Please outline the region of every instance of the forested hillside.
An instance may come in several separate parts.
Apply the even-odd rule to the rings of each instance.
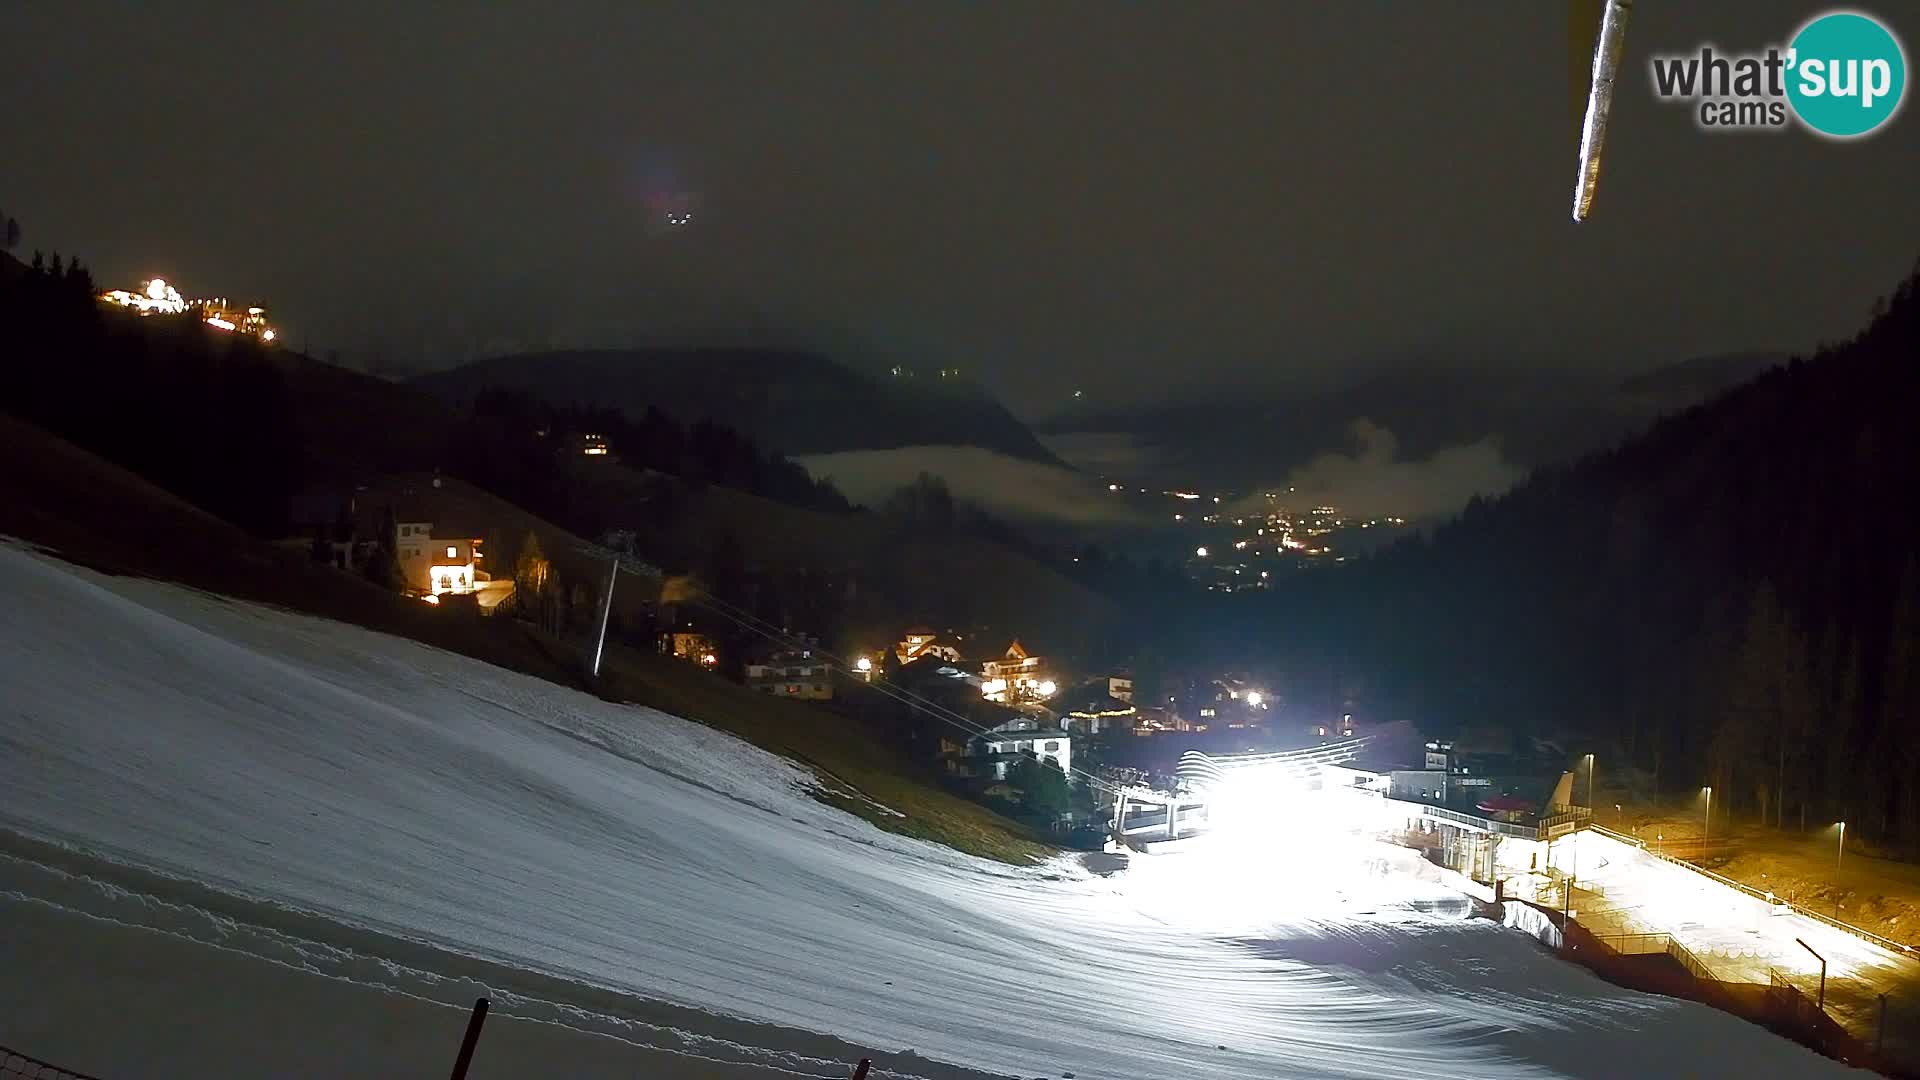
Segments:
[[[1286,666],[1301,680],[1362,697],[1383,711],[1441,727],[1496,722],[1540,732],[1574,728],[1611,738],[1671,791],[1712,783],[1738,812],[1791,820],[1849,820],[1872,836],[1920,848],[1920,574],[1915,535],[1920,522],[1920,429],[1916,429],[1920,320],[1919,273],[1877,304],[1869,325],[1853,339],[1795,361],[1655,425],[1616,449],[1540,474],[1502,498],[1474,502],[1456,522],[1366,562],[1300,581],[1280,596]]]
[[[820,355],[802,352],[742,349],[639,349],[528,354],[492,358],[417,378],[415,384],[455,401],[464,401],[490,386],[530,392],[551,405],[616,408],[637,423],[651,407],[690,423],[708,421],[731,427],[780,453],[793,455],[938,444],[981,447],[1028,460],[1055,461],[1028,429],[984,391],[962,379],[930,373],[876,379]]]

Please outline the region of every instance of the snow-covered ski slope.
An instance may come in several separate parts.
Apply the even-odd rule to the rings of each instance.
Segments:
[[[620,1036],[640,1043],[673,1041],[690,1077],[704,1056],[790,1068],[837,1058],[811,1031],[875,1050],[888,1075],[1116,1078],[1630,1076],[1819,1076],[1847,1071],[1762,1030],[1701,1006],[1619,990],[1557,960],[1524,935],[1478,920],[1386,850],[1356,840],[1229,859],[1208,851],[1141,859],[1114,877],[1091,876],[1072,862],[1013,869],[886,833],[813,800],[803,769],[710,729],[649,710],[626,708],[395,638],[149,582],[104,577],[0,544],[0,827],[81,850],[62,873],[11,858],[0,899],[93,909],[102,928],[144,918],[191,939],[198,918],[223,950],[251,950],[328,975],[398,986],[456,955],[488,963],[462,970],[541,972],[546,997],[577,1005],[576,1022],[592,1027],[595,1009],[641,1016],[646,1001],[673,1006]],[[167,901],[86,883],[87,859],[147,868],[184,882]],[[149,1075],[180,1072],[156,1047]]]

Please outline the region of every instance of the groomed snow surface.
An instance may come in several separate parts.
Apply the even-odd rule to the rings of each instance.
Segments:
[[[805,770],[710,729],[650,710],[626,708],[381,634],[142,581],[101,577],[11,545],[0,548],[0,1044],[106,1077],[445,1075],[473,996],[495,999],[473,1076],[840,1076],[863,1054],[883,1077],[1233,1078],[1238,1077],[1821,1076],[1848,1070],[1746,1023],[1698,1005],[1620,990],[1558,960],[1528,936],[1479,918],[1405,853],[1340,835],[1231,844],[1222,836],[1100,878],[1071,861],[1012,869],[886,833],[814,800]]]

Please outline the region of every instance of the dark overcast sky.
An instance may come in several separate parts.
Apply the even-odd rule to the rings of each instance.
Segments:
[[[1593,222],[1567,222],[1573,170],[1564,4],[1542,0],[1499,4],[1302,2],[1121,4],[695,2],[682,5],[208,5],[10,4],[7,8],[0,204],[26,226],[26,246],[81,252],[105,279],[164,273],[197,290],[260,297],[311,347],[453,353],[485,343],[804,340],[855,355],[967,366],[1022,406],[1080,384],[1117,398],[1153,399],[1220,383],[1313,381],[1363,365],[1513,365],[1616,372],[1723,349],[1805,345],[1847,333],[1920,254],[1920,116],[1911,109],[1873,140],[1838,146],[1801,134],[1708,138],[1647,90],[1648,52],[1777,42],[1822,5],[1751,0],[1641,0],[1629,34],[1629,61]],[[669,236],[649,230],[649,191],[697,194],[695,227]],[[1911,9],[1884,5],[1910,49],[1920,31]]]

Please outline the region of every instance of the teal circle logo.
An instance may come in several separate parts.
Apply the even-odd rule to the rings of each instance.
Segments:
[[[1904,96],[1906,68],[1904,52],[1897,38],[1875,18],[1853,12],[1834,12],[1818,17],[1804,26],[1790,43],[1787,95],[1794,112],[1812,131],[1834,138],[1851,138],[1869,134],[1897,114]]]

